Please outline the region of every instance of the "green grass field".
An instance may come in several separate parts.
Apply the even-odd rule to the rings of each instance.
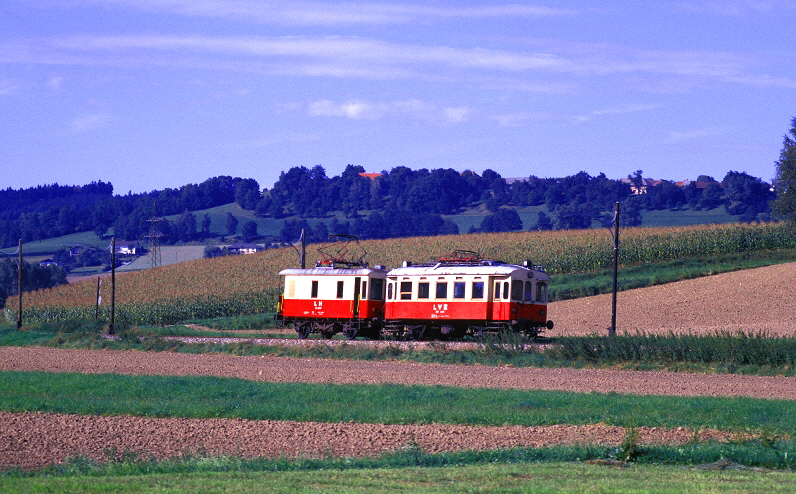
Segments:
[[[121,468],[119,473],[102,476],[72,476],[0,477],[0,489],[6,492],[56,492],[85,493],[106,492],[127,493],[170,492],[312,492],[357,493],[402,492],[431,493],[518,492],[659,492],[664,493],[687,492],[767,493],[792,492],[796,474],[782,471],[718,471],[705,468],[637,465],[628,467],[572,462],[487,464],[439,467],[373,468],[343,469],[337,468],[291,471],[218,471],[191,473],[181,472],[148,474],[130,473]],[[220,468],[224,461],[216,461]]]
[[[601,423],[630,428],[640,426],[697,429],[704,427],[737,432],[765,429],[781,434],[796,432],[796,409],[790,401],[757,399],[741,397],[699,397],[649,396],[571,392],[390,385],[347,385],[261,382],[201,376],[182,377],[30,372],[7,372],[0,372],[0,409],[11,412],[32,411],[81,414],[126,415],[157,417],[219,418],[394,424],[444,424],[541,426],[558,424],[577,425]]]

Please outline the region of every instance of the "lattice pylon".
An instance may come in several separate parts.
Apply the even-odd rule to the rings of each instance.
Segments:
[[[150,223],[150,231],[145,237],[148,242],[148,247],[149,253],[148,255],[151,267],[157,267],[161,265],[162,261],[160,247],[160,238],[164,236],[158,229],[157,224],[165,220],[160,217],[153,216],[145,221]]]

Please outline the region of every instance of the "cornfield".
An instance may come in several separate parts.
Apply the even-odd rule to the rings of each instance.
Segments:
[[[116,276],[116,304],[118,312],[124,319],[136,324],[168,324],[191,318],[252,314],[273,310],[282,283],[277,272],[285,268],[299,266],[296,252],[290,248],[269,250],[256,254],[197,260]],[[403,260],[424,261],[461,249],[479,251],[484,257],[518,263],[526,259],[545,268],[552,275],[594,271],[609,268],[613,259],[613,240],[608,230],[571,230],[566,231],[476,234],[361,241],[371,265],[399,266]],[[739,225],[735,224],[668,228],[629,228],[620,232],[620,264],[627,265],[710,255],[796,248],[796,237],[782,224]],[[96,281],[90,280],[25,294],[23,319],[30,322],[78,317],[94,317],[96,298]],[[7,301],[6,319],[16,321],[16,296]],[[110,301],[110,284],[107,279],[102,286],[103,312]],[[308,265],[315,259],[313,246],[308,246]]]

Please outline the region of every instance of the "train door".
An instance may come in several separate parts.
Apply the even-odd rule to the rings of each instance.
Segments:
[[[509,279],[505,279],[494,277],[491,282],[490,313],[490,320],[495,321],[505,320],[508,316],[508,312],[507,308],[509,304],[505,303],[509,301],[510,289]]]
[[[361,289],[361,277],[355,277],[354,282],[354,295],[352,307],[352,318],[359,318],[359,309]]]

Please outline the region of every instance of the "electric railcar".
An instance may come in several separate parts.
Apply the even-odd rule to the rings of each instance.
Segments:
[[[549,278],[542,268],[527,261],[521,266],[494,260],[483,259],[475,252],[457,251],[454,256],[416,265],[406,262],[403,267],[390,270],[387,274],[387,289],[382,334],[400,338],[417,339],[433,339],[460,338],[466,335],[480,337],[487,333],[520,332],[535,338],[544,328],[553,329],[553,323],[547,317],[547,290]]]
[[[453,256],[419,264],[405,262],[403,267],[388,270],[382,266],[369,267],[361,259],[346,262],[340,255],[317,263],[313,269],[287,269],[280,272],[285,278],[284,292],[280,299],[276,318],[295,326],[299,339],[315,332],[328,339],[341,331],[349,340],[358,337],[404,339],[412,340],[461,338],[467,335],[478,338],[488,333],[516,332],[535,337],[545,329],[553,329],[553,322],[547,318],[547,290],[549,278],[542,268],[526,261],[522,266],[481,258],[476,252],[456,251]]]
[[[312,333],[318,333],[328,339],[341,332],[350,340],[362,335],[374,339],[380,336],[381,322],[383,317],[386,270],[383,266],[370,267],[363,260],[366,253],[355,237],[347,235],[332,235],[329,242],[318,249],[322,257],[312,269],[286,269],[279,272],[284,278],[284,292],[279,298],[277,319],[294,326],[300,339],[306,338]],[[358,251],[352,258],[352,242]]]
[[[307,338],[312,331],[319,333],[326,338],[330,338],[341,331],[349,340],[361,336],[379,338],[384,305],[383,294],[387,270],[380,266],[370,268],[365,265],[355,265],[334,263],[327,265],[318,265],[310,269],[286,269],[278,273],[285,277],[285,290],[280,299],[278,316],[286,322],[294,325],[299,338]]]

